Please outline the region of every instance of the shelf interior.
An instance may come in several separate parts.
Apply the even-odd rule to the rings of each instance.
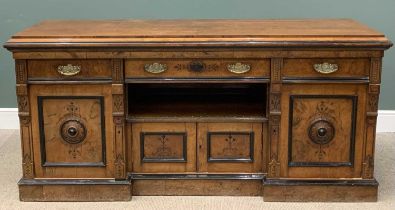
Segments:
[[[224,84],[182,84],[178,83],[174,84],[164,83],[160,84],[154,83],[149,84],[128,84],[128,120],[158,120],[163,119],[169,121],[180,119],[183,120],[192,119],[221,119],[262,120],[266,120],[266,109],[267,85],[263,83]]]

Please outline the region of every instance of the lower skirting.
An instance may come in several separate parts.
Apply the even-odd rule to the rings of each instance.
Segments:
[[[263,189],[263,195],[264,201],[285,202],[376,202],[378,193],[378,182],[375,180],[356,180],[344,181],[340,180],[328,181],[310,181],[288,180],[266,180]]]
[[[47,180],[26,180],[22,179],[18,182],[19,188],[19,196],[21,201],[128,201],[132,198],[131,191],[131,183],[127,180],[120,181],[110,180],[55,180],[51,179]]]
[[[18,110],[17,108],[0,108],[0,129],[19,129]],[[395,120],[395,110],[380,110],[378,111],[377,132],[395,132]]]
[[[197,180],[199,179],[192,180],[188,180],[184,179],[182,180],[137,180],[133,181],[133,195],[146,196],[146,195],[165,196],[174,196],[172,195],[181,196],[262,196],[262,180]]]
[[[264,201],[299,202],[313,201],[352,202],[372,202],[377,201],[378,185],[377,180],[335,180],[329,181],[311,180],[307,181],[293,180],[273,180],[251,179],[149,179],[123,180],[119,181],[113,180],[57,180],[53,179],[43,180],[26,180],[22,179],[19,183],[20,201],[129,201],[133,195],[144,196],[263,196]]]

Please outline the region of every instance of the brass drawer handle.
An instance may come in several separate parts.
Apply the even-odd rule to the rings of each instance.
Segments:
[[[150,73],[157,74],[161,73],[167,70],[167,65],[165,64],[157,63],[154,63],[150,64],[145,64],[144,68],[145,70],[146,71]]]
[[[251,70],[251,66],[248,64],[243,64],[239,62],[238,63],[232,64],[228,64],[227,67],[228,71],[232,72],[233,73],[240,74],[245,73]]]
[[[78,74],[81,70],[81,66],[69,64],[65,65],[66,66],[59,65],[57,69],[58,69],[58,71],[61,75],[68,76],[73,76]]]
[[[318,72],[324,74],[328,74],[336,72],[338,70],[338,66],[337,64],[333,64],[325,62],[321,64],[314,64],[314,69]]]

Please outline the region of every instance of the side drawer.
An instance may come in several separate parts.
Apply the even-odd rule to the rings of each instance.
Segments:
[[[53,60],[27,60],[28,68],[28,80],[32,81],[37,80],[111,80],[112,76],[112,69],[111,60],[107,59],[99,60],[101,59],[89,59],[85,60],[81,59],[64,59],[62,60],[57,59]]]
[[[32,120],[33,146],[35,173],[37,178],[114,178],[114,162],[112,134],[112,116],[111,85],[30,85],[30,93]]]
[[[284,80],[289,79],[327,79],[331,78],[360,79],[367,79],[369,76],[370,63],[370,59],[366,58],[358,58],[354,59],[344,58],[323,58],[321,59],[284,59],[284,64],[282,72]]]
[[[200,77],[212,77],[216,78],[223,77],[257,77],[261,78],[270,76],[270,59],[200,59],[141,59],[137,60],[133,59],[125,60],[125,78],[140,78],[161,77],[178,78],[189,77],[193,78]]]
[[[198,155],[199,159],[198,164],[198,172],[218,172],[241,173],[257,173],[262,172],[262,144],[263,134],[262,130],[263,128],[262,123],[198,123]]]
[[[192,172],[196,171],[196,123],[132,123],[132,148],[133,172],[139,173],[148,172],[154,173],[183,172]]]

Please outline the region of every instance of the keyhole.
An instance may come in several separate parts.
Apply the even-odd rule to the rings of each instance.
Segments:
[[[323,137],[326,135],[327,131],[325,128],[319,128],[317,132],[318,132],[318,136]]]
[[[74,137],[77,135],[77,129],[74,127],[70,127],[70,129],[69,127],[67,131],[69,135],[69,136]]]

